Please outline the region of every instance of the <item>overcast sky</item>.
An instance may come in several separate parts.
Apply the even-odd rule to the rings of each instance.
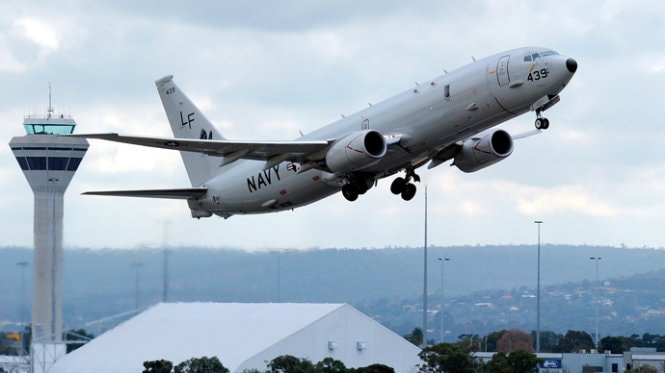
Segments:
[[[558,104],[545,113],[552,125],[543,134],[517,141],[513,155],[504,161],[471,175],[445,165],[422,171],[418,195],[409,203],[389,193],[390,178],[351,204],[339,194],[295,211],[274,214],[194,220],[184,201],[81,196],[86,190],[189,187],[188,177],[176,152],[91,140],[91,146],[67,192],[65,203],[65,247],[158,247],[163,244],[249,249],[423,246],[424,186],[428,187],[430,245],[534,244],[538,238],[534,220],[542,220],[542,240],[551,243],[665,248],[665,113],[665,2],[655,1],[379,1],[93,1],[59,2],[17,1],[0,3],[0,136],[5,144],[24,133],[21,123],[25,114],[46,114],[50,81],[56,111],[70,115],[78,122],[77,133],[116,132],[129,135],[172,136],[153,81],[169,73],[228,139],[291,139],[365,107],[472,61],[504,50],[524,46],[545,46],[576,59],[580,67]],[[33,195],[8,145],[0,148],[0,246],[32,246]],[[532,130],[535,114],[529,113],[501,126],[514,134]]]

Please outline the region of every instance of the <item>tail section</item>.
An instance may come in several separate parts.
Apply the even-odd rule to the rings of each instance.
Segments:
[[[175,137],[189,139],[210,139],[221,140],[224,139],[186,95],[173,83],[173,76],[169,75],[158,80],[155,83],[168,119]],[[198,187],[219,173],[219,167],[222,162],[221,158],[208,156],[204,154],[188,152],[180,152],[188,175],[193,186]]]

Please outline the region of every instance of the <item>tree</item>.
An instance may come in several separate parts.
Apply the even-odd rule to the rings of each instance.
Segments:
[[[654,367],[649,365],[643,365],[639,367],[629,371],[629,372],[634,373],[657,373],[658,371],[659,370]]]
[[[508,352],[516,350],[524,350],[529,352],[533,352],[534,350],[533,344],[534,340],[531,334],[517,329],[512,329],[505,332],[502,336],[497,343],[497,351],[502,352]]]
[[[354,370],[354,373],[395,373],[394,369],[391,367],[381,364],[372,364],[366,367],[361,367]]]
[[[419,357],[425,363],[420,365],[419,372],[424,373],[449,372],[462,373],[471,373],[475,372],[473,360],[467,352],[455,344],[439,343],[439,344],[427,347],[419,353]]]
[[[417,327],[413,329],[413,331],[409,334],[404,336],[405,339],[417,346],[421,346],[423,342],[423,333],[421,328]]]
[[[161,359],[162,360],[146,361],[143,363],[144,369],[142,373],[171,373],[173,366],[172,362],[167,360]]]
[[[316,363],[315,367],[318,372],[331,373],[344,373],[350,371],[346,367],[343,362],[337,360],[330,357],[325,357],[321,362]]]
[[[573,353],[578,352],[582,350],[590,350],[596,348],[592,338],[588,333],[581,331],[576,331],[568,330],[568,331],[561,340],[558,345],[555,352],[569,353]]]
[[[627,350],[625,338],[616,336],[606,336],[599,341],[600,345],[599,349],[602,351],[610,351],[614,354],[618,354],[622,353]]]
[[[535,354],[525,350],[514,350],[508,353],[504,352],[497,352],[487,364],[488,371],[491,373],[525,373],[534,372],[542,361],[542,359],[537,358]]]
[[[552,331],[542,331],[540,334],[540,352],[553,352],[560,341],[564,336],[556,333]],[[532,331],[531,334],[535,342],[536,335],[536,331]]]
[[[316,372],[315,368],[311,361],[304,359],[297,358],[293,356],[289,355],[283,355],[275,358],[268,363],[268,373],[312,373]]]
[[[497,351],[497,344],[498,340],[502,337],[506,330],[499,330],[501,331],[497,331],[489,333],[485,338],[485,346],[484,351]]]
[[[198,358],[192,358],[181,363],[177,365],[174,369],[174,373],[229,373],[229,370],[221,363],[217,357],[204,357]]]

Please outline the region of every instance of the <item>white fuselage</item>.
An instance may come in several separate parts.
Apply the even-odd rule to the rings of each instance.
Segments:
[[[360,171],[375,175],[376,179],[388,176],[409,167],[420,167],[445,147],[468,139],[476,134],[533,109],[533,105],[544,97],[554,97],[565,87],[574,74],[565,66],[568,58],[541,48],[522,48],[505,52],[480,60],[429,81],[305,135],[297,140],[335,139],[355,131],[372,129],[386,136],[396,136],[400,142],[388,146],[388,152],[379,162]],[[223,172],[202,185],[208,188],[208,193],[195,201],[190,201],[190,208],[205,210],[226,217],[233,214],[258,213],[291,209],[317,201],[341,190],[344,182],[340,176],[314,168],[300,172],[302,164],[283,162],[266,169],[264,161],[238,160],[223,167]],[[537,52],[548,55],[542,57],[526,58]]]

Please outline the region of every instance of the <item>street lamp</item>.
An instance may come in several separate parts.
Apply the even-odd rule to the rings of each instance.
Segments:
[[[143,265],[143,263],[141,262],[132,262],[131,264],[135,269],[135,310],[138,310],[139,306],[139,278],[140,280],[139,273],[140,269]]]
[[[540,279],[541,245],[541,225],[544,221],[538,221],[538,220],[533,223],[537,224],[538,230],[537,263],[537,317],[536,340],[536,352],[539,353],[540,351],[540,304],[541,300],[540,291]]]
[[[599,331],[598,323],[599,315],[599,304],[598,300],[596,296],[598,291],[594,291],[594,296],[596,305],[595,310],[595,344],[596,348],[598,348],[599,338],[599,334],[598,329]],[[590,257],[590,260],[594,260],[595,262],[595,278],[596,286],[599,286],[598,269],[598,262],[603,258],[599,257]]]
[[[443,317],[444,306],[445,302],[444,293],[444,267],[445,261],[449,261],[451,259],[449,258],[441,258],[441,257],[437,259],[441,262],[441,296],[440,319],[440,342],[443,343],[444,341]]]
[[[423,271],[424,273],[423,280],[423,338],[422,346],[424,349],[427,345],[427,263],[428,257],[427,250],[428,246],[427,235],[428,231],[427,222],[427,205],[428,201],[427,196],[427,186],[425,186],[425,191],[424,196],[425,200],[424,223],[424,258]]]

